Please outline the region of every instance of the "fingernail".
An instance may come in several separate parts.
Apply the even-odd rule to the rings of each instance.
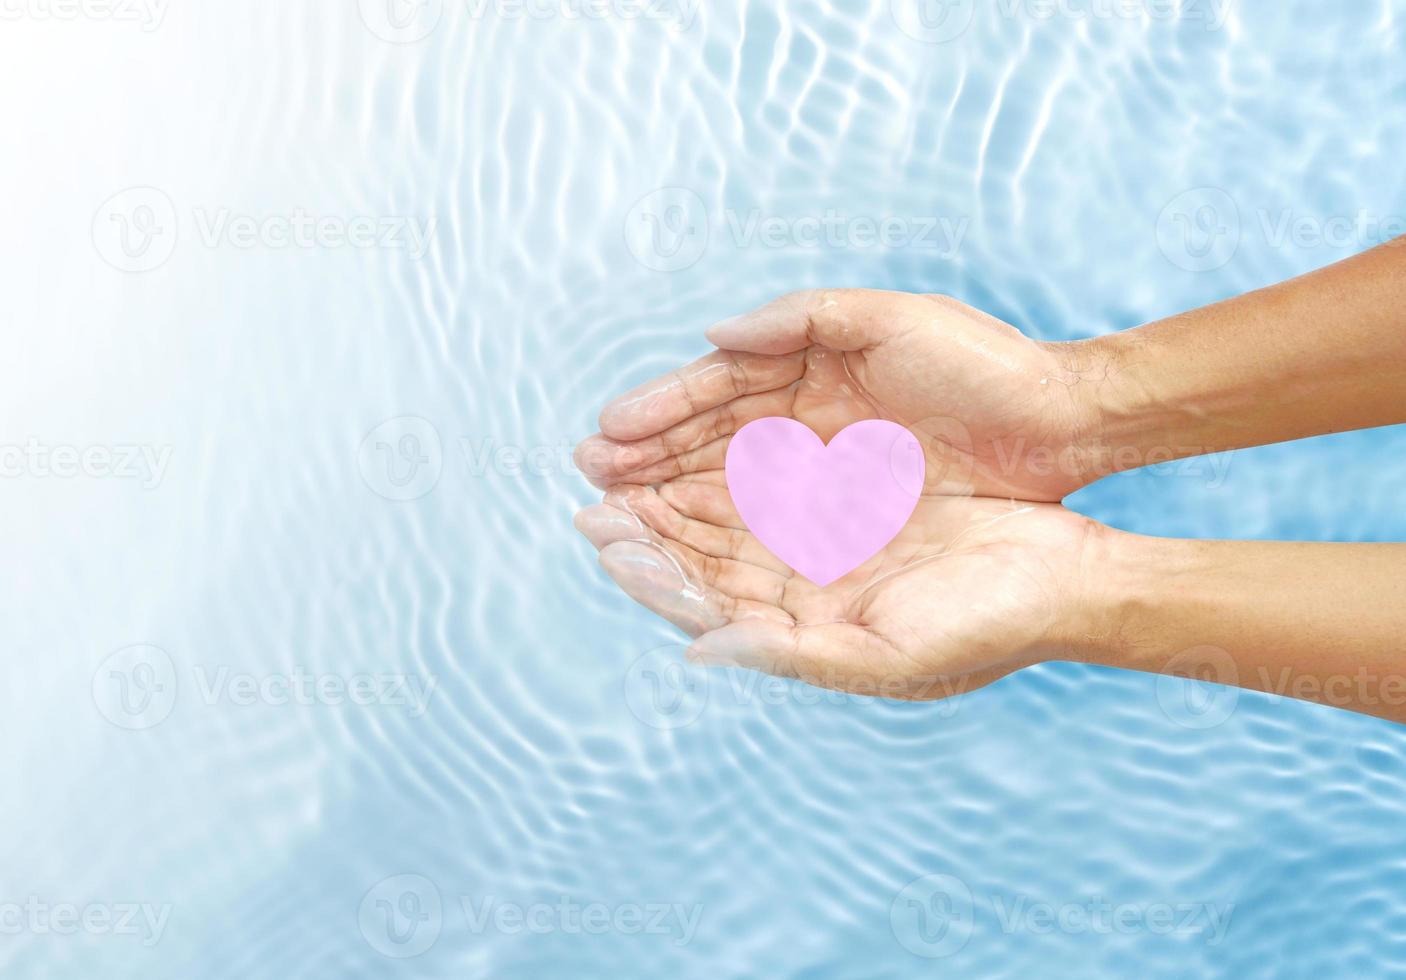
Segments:
[[[747,322],[750,318],[750,314],[741,314],[718,321],[705,330],[705,338],[719,348],[726,348],[729,342],[735,341],[739,334],[743,333]]]

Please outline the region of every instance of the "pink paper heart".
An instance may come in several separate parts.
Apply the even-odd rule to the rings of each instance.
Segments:
[[[885,420],[865,420],[846,427],[826,445],[812,430],[791,418],[771,417],[748,422],[732,438],[726,454],[725,473],[729,492],[746,526],[772,553],[803,576],[822,587],[842,577],[879,552],[899,533],[915,509],[923,484],[926,461],[917,439],[904,427]]]

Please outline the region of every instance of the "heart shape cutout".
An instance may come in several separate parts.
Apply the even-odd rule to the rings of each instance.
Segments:
[[[779,559],[821,588],[847,574],[883,549],[903,528],[918,503],[925,475],[925,458],[918,440],[904,427],[886,420],[863,420],[845,428],[826,445],[808,426],[787,417],[769,417],[748,422],[732,438],[725,457],[725,479],[734,503],[747,528]]]

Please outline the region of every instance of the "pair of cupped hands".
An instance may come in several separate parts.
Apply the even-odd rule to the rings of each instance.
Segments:
[[[931,699],[977,688],[1037,661],[1073,658],[1082,633],[1097,628],[1080,615],[1095,581],[1101,539],[1109,530],[1057,503],[1091,479],[1093,409],[1086,366],[1072,363],[1074,346],[1033,342],[1013,327],[948,297],[850,289],[797,292],[706,330],[717,351],[612,401],[600,414],[600,430],[577,446],[576,465],[606,495],[577,514],[575,524],[599,551],[600,564],[628,595],[690,634],[689,659],[709,665],[747,667],[846,691],[907,699]],[[853,422],[881,417],[907,427],[924,447],[927,474],[921,498],[903,531],[877,555],[826,588],[818,587],[777,560],[745,527],[728,493],[723,470],[728,441],[743,425],[769,415],[795,418],[827,441]]]

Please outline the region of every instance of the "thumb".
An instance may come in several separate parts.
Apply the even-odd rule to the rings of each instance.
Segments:
[[[814,289],[790,293],[747,313],[718,322],[704,333],[715,346],[726,350],[771,355],[788,354],[813,345],[843,351],[858,351],[875,347],[900,332],[911,318],[922,297],[913,294],[865,289]]]

